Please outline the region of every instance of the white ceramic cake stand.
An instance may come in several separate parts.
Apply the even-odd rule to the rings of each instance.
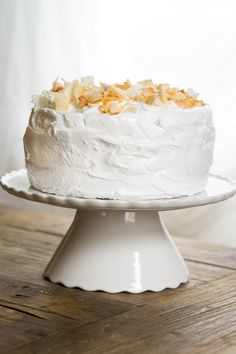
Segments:
[[[1,178],[1,184],[4,189],[15,196],[43,203],[70,208],[77,209],[73,223],[45,270],[44,276],[53,282],[62,284],[68,287],[78,287],[90,291],[101,290],[111,293],[126,291],[132,293],[143,292],[147,290],[160,291],[166,288],[174,288],[187,281],[189,273],[184,261],[164,225],[158,211],[171,210],[215,203],[232,197],[236,191],[236,185],[228,179],[213,175],[209,175],[208,183],[205,192],[189,197],[167,199],[122,201],[116,200],[89,199],[70,197],[65,197],[39,192],[31,187],[25,170],[19,170],[7,174]]]

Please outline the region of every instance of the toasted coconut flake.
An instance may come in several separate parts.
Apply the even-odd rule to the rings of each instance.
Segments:
[[[101,102],[104,96],[104,88],[102,87],[95,87],[89,91],[86,96],[87,99],[89,104],[93,104]]]
[[[188,97],[184,100],[176,100],[176,103],[179,107],[184,108],[193,108],[195,105],[195,100],[193,98],[189,97]]]
[[[82,96],[80,96],[79,99],[79,108],[81,109],[88,105],[88,101],[86,97]]]
[[[104,113],[102,114],[107,113],[107,111],[106,107],[102,104],[98,106],[98,108],[101,114],[102,113]]]
[[[153,105],[161,107],[167,107],[171,105],[172,103],[172,101],[162,99],[162,98],[158,96],[156,97],[155,98],[155,102],[154,100]]]
[[[102,113],[117,114],[122,112],[122,106],[119,102],[115,101],[110,101],[104,102],[103,100],[103,104],[99,106],[99,111]]]
[[[123,90],[126,90],[130,88],[131,87],[131,83],[130,80],[126,80],[123,84],[115,83],[117,84],[113,85]]]
[[[57,77],[55,81],[53,82],[51,91],[54,92],[59,92],[63,90],[64,88],[64,80],[58,77]]]
[[[73,99],[74,95],[74,80],[72,83],[68,82],[66,82],[64,88],[63,93],[66,97],[67,96],[69,104],[70,103],[71,103]]]
[[[155,95],[151,95],[147,97],[146,103],[149,105],[153,105],[155,101]]]
[[[111,102],[109,109],[109,113],[112,114],[117,114],[121,112],[122,110],[122,106],[117,102]]]
[[[76,103],[79,104],[79,100],[80,96],[83,96],[85,91],[85,87],[81,85],[78,81],[77,79],[74,84],[73,91],[73,97]]]
[[[195,107],[200,107],[205,106],[205,105],[204,101],[200,100],[199,100],[195,102]]]
[[[175,99],[178,92],[178,88],[170,88],[167,90],[168,100],[173,100]]]
[[[55,110],[59,112],[67,112],[69,109],[69,105],[68,98],[67,96],[63,94],[58,94],[60,95],[55,96],[54,100],[55,106]]]
[[[142,88],[142,94],[146,95],[147,96],[154,95],[154,89],[151,87],[147,87],[149,86]]]
[[[54,92],[58,92],[63,90],[64,86],[63,86],[60,84],[56,82],[54,82],[52,88],[52,90],[50,91]]]
[[[182,91],[178,91],[174,97],[174,100],[176,101],[179,100],[177,101],[182,101],[186,99],[186,94]]]
[[[120,100],[121,101],[127,99],[127,96],[126,91],[123,90],[118,87],[117,87],[113,85],[112,85],[108,87],[107,92],[107,97],[109,97],[113,100],[114,99]]]
[[[157,85],[157,92],[159,99],[162,103],[162,105],[167,105],[169,100],[168,92],[169,88],[169,84],[163,83],[165,84],[161,84]]]

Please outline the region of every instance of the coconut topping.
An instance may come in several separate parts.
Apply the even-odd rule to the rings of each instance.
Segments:
[[[58,77],[53,83],[51,90],[43,91],[41,95],[36,95],[32,97],[33,102],[36,107],[46,107],[54,109],[59,112],[67,112],[72,110],[81,111],[93,106],[97,106],[101,114],[117,114],[123,112],[136,112],[135,103],[140,102],[144,104],[156,106],[166,106],[175,105],[185,109],[204,106],[205,104],[202,100],[198,100],[198,94],[190,88],[186,90],[173,87],[166,83],[158,84],[154,84],[152,80],[146,80],[131,84],[130,80],[127,80],[123,83],[108,84],[102,83],[96,85],[92,76],[87,76],[75,81],[70,82]]]

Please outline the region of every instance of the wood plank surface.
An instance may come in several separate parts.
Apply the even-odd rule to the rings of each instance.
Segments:
[[[175,240],[188,265],[190,272],[190,281],[176,289],[168,289],[159,293],[146,292],[141,294],[109,294],[102,292],[88,292],[78,289],[70,289],[49,282],[42,277],[43,270],[62,239],[71,222],[71,218],[13,209],[0,208],[0,353],[80,353],[146,353],[164,354],[169,353],[197,353],[201,354],[222,353],[236,353],[236,250],[232,248],[200,243],[192,240],[181,238]]]
[[[51,233],[59,235],[64,236],[69,227],[71,223],[73,218],[35,212],[31,211],[27,211],[19,209],[7,208],[0,208],[0,225],[10,226],[11,227],[15,227],[18,229],[38,231],[46,232],[47,234]]]

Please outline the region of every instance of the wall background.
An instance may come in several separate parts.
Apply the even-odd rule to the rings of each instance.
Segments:
[[[85,75],[93,75],[100,81],[138,80],[151,78],[157,82],[167,82],[175,86],[191,87],[196,91],[201,93],[201,97],[213,106],[217,137],[213,171],[236,179],[236,164],[235,160],[236,148],[235,140],[236,122],[235,112],[236,90],[236,2],[232,0],[197,0],[167,0],[163,1],[155,0],[85,0],[0,0],[0,121],[0,175],[10,170],[24,167],[24,159],[22,139],[27,123],[31,105],[31,95],[49,87],[58,74],[68,80]],[[230,235],[235,225],[233,212],[236,202],[232,200],[221,205],[169,213],[165,216],[170,228],[176,233],[215,240],[235,242]],[[46,208],[45,206],[20,200],[0,191],[0,204],[37,209],[59,213],[64,211],[58,208]],[[219,219],[223,224],[219,232]]]

